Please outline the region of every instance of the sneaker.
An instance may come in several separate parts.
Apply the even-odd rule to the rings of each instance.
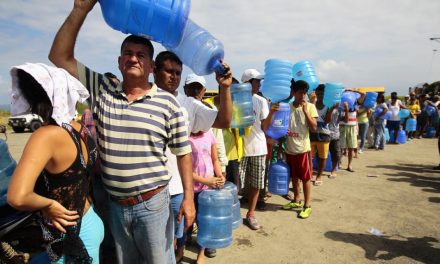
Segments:
[[[281,208],[284,210],[288,210],[297,209],[302,207],[301,202],[302,201],[296,202],[294,202],[292,201],[287,204],[283,205]]]
[[[361,148],[358,152],[358,154],[362,154],[364,152]]]
[[[304,207],[302,211],[298,214],[298,217],[304,219],[308,218],[310,215],[312,210],[311,207]]]
[[[213,258],[216,257],[216,249],[209,248],[205,248],[204,253],[205,256],[209,258]]]
[[[246,219],[246,221],[249,227],[253,230],[257,230],[261,228],[261,225],[259,225],[255,216],[247,216]]]

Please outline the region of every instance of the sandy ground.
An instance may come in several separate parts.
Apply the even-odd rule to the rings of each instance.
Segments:
[[[279,210],[280,206],[287,201],[282,197],[274,196],[268,200],[268,211],[257,212],[257,218],[264,228],[254,232],[244,225],[234,231],[233,244],[227,248],[218,250],[216,258],[207,259],[207,263],[370,263],[440,263],[440,173],[430,169],[439,163],[436,139],[418,139],[402,145],[387,145],[385,151],[367,151],[354,160],[354,173],[340,171],[336,179],[323,178],[324,182],[322,186],[312,188],[312,214],[309,219],[298,219],[295,212]],[[16,134],[12,132],[9,136],[8,144],[13,157],[18,160],[30,133]],[[188,249],[185,253],[184,263],[190,263],[197,255]],[[367,231],[371,228],[375,228],[383,232],[383,236],[374,236]],[[246,214],[246,204],[242,204],[242,217]]]

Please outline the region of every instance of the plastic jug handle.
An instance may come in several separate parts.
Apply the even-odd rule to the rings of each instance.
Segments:
[[[226,71],[224,67],[220,62],[219,60],[215,60],[213,64],[213,65],[212,69],[213,68],[215,72],[219,73],[221,75],[225,75],[226,73]]]

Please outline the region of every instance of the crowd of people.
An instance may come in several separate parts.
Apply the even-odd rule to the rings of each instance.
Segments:
[[[379,94],[375,108],[382,108],[381,114],[374,114],[377,110],[363,107],[365,93],[359,92],[355,105],[345,103],[328,107],[323,104],[325,85],[319,85],[314,92],[310,92],[309,83],[291,79],[291,94],[283,101],[290,104],[290,119],[286,136],[277,141],[265,135],[280,104],[273,103],[260,92],[263,75],[256,69],[247,69],[241,75],[241,83],[250,83],[255,123],[246,129],[230,128],[233,108],[230,88],[233,83],[238,83],[229,66],[222,61],[225,73],[215,73],[219,91],[217,96],[205,99],[206,79],[190,73],[184,80],[184,93],[178,92],[182,74],[182,61],[173,53],[168,51],[160,52],[154,59],[154,48],[150,41],[142,37],[130,35],[122,42],[118,65],[123,77],[120,81],[111,73],[102,74],[83,64],[74,57],[75,42],[81,27],[96,1],[75,0],[74,7],[55,37],[49,56],[50,61],[59,68],[38,64],[16,67],[13,75],[16,97],[12,107],[27,105],[44,119],[44,126],[34,133],[27,144],[10,184],[8,195],[8,203],[17,209],[38,212],[47,248],[46,261],[54,263],[179,263],[184,255],[184,248],[197,225],[198,195],[207,188],[222,188],[227,180],[237,184],[243,202],[247,200],[246,225],[254,231],[263,227],[257,220],[256,211],[265,209],[265,201],[271,194],[267,192],[267,169],[271,161],[282,157],[290,167],[293,192],[287,204],[279,207],[285,210],[298,210],[298,217],[304,219],[310,217],[312,210],[312,188],[323,185],[323,173],[328,157],[333,162],[329,178],[337,178],[337,168],[345,167],[348,172],[354,172],[352,160],[369,148],[384,150],[386,142],[386,128],[395,134],[392,143],[396,143],[398,130],[405,127],[406,120],[400,120],[399,111],[406,108],[412,113],[408,118],[417,119],[418,130],[409,132],[408,139],[418,138],[438,120],[426,114],[425,108],[429,105],[439,107],[438,96],[416,98],[414,92],[402,103],[394,92],[387,103],[383,94]],[[82,125],[72,120],[76,101],[87,97],[89,108],[84,114]],[[199,247],[196,263],[205,263],[205,256],[215,257],[215,249]],[[53,76],[67,74],[74,80],[60,83]],[[317,160],[316,175],[313,171],[313,155]],[[389,110],[391,114],[389,121],[382,118]],[[147,81],[151,73],[154,77],[154,84]],[[42,72],[49,72],[50,76],[42,76]],[[342,164],[342,156],[348,157]]]

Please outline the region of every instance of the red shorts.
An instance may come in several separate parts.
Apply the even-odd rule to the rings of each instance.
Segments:
[[[310,151],[305,153],[292,155],[288,154],[286,154],[286,161],[290,168],[290,173],[292,178],[298,178],[302,180],[303,181],[307,181],[312,179],[313,167],[311,155]]]

